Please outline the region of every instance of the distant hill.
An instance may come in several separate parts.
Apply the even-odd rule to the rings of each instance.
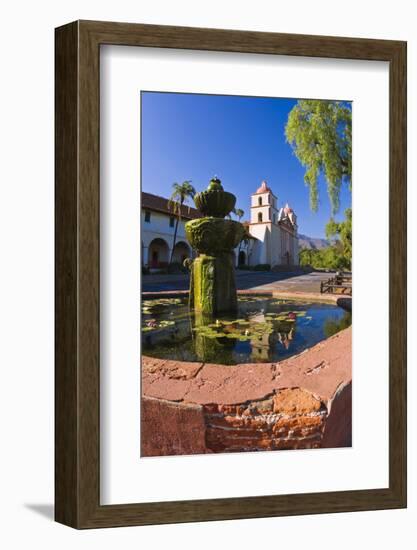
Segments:
[[[325,248],[330,245],[330,241],[327,240],[322,238],[314,238],[301,234],[299,234],[299,247],[302,248],[310,249],[314,249],[316,250]]]

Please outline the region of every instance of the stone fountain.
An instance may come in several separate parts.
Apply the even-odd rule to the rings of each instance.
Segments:
[[[187,238],[192,247],[198,252],[198,257],[188,265],[191,271],[190,290],[190,308],[197,313],[210,316],[224,312],[235,312],[237,308],[237,295],[236,288],[233,250],[242,240],[244,233],[244,228],[241,223],[225,218],[234,208],[237,198],[231,193],[224,191],[219,179],[215,176],[210,182],[207,190],[195,195],[194,200],[196,206],[204,216],[186,223],[185,228]]]
[[[185,455],[196,454],[287,449],[302,449],[351,446],[351,329],[347,328],[318,344],[305,344],[309,337],[314,341],[318,331],[309,327],[312,316],[307,317],[304,302],[298,305],[283,297],[281,301],[272,295],[247,297],[240,301],[238,313],[233,251],[244,236],[244,227],[240,223],[225,218],[235,206],[236,196],[223,190],[220,180],[212,178],[207,190],[195,195],[194,202],[204,217],[190,221],[185,226],[188,241],[198,253],[197,259],[185,261],[191,272],[189,300],[192,310],[188,314],[181,299],[177,319],[172,308],[160,314],[158,328],[147,325],[143,343],[149,355],[142,355],[141,456]],[[297,318],[304,319],[300,350],[287,360],[280,357],[294,338]],[[158,315],[148,303],[146,315]],[[331,369],[316,369],[323,363],[330,365]],[[337,373],[337,377],[328,375],[329,371]],[[269,302],[272,310],[265,314]],[[237,342],[248,342],[243,347]],[[246,362],[241,362],[242,352]],[[158,437],[153,437],[157,427]]]

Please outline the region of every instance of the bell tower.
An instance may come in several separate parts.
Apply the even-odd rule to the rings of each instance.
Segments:
[[[256,192],[251,195],[251,224],[270,223],[276,224],[278,221],[277,198],[264,180]]]

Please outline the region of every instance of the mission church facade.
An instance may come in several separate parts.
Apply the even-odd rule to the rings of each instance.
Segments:
[[[277,198],[264,180],[260,187],[251,196],[250,222],[243,222],[249,237],[235,249],[236,265],[254,266],[260,264],[268,264],[272,267],[285,266],[295,266],[299,264],[299,251],[297,225],[297,219],[295,214],[288,204],[279,208]],[[142,264],[152,269],[159,269],[167,266],[170,260],[174,240],[175,218],[170,208],[168,199],[148,193],[142,191],[141,217],[142,247]],[[201,213],[196,209],[183,204],[181,212],[181,220],[178,226],[177,236],[172,257],[173,262],[182,263],[185,258],[195,256],[185,237],[185,223],[191,219],[201,217]]]
[[[267,264],[273,266],[290,266],[299,264],[299,252],[297,222],[297,218],[291,207],[287,203],[284,207],[278,208],[278,199],[264,180],[261,185],[251,197],[251,209],[250,222],[247,226],[251,238],[247,247],[248,265]]]

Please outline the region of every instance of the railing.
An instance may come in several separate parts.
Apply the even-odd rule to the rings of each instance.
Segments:
[[[337,274],[332,278],[331,278],[326,281],[322,281],[320,285],[320,293],[335,293],[352,295],[352,276],[348,274],[342,274]]]

